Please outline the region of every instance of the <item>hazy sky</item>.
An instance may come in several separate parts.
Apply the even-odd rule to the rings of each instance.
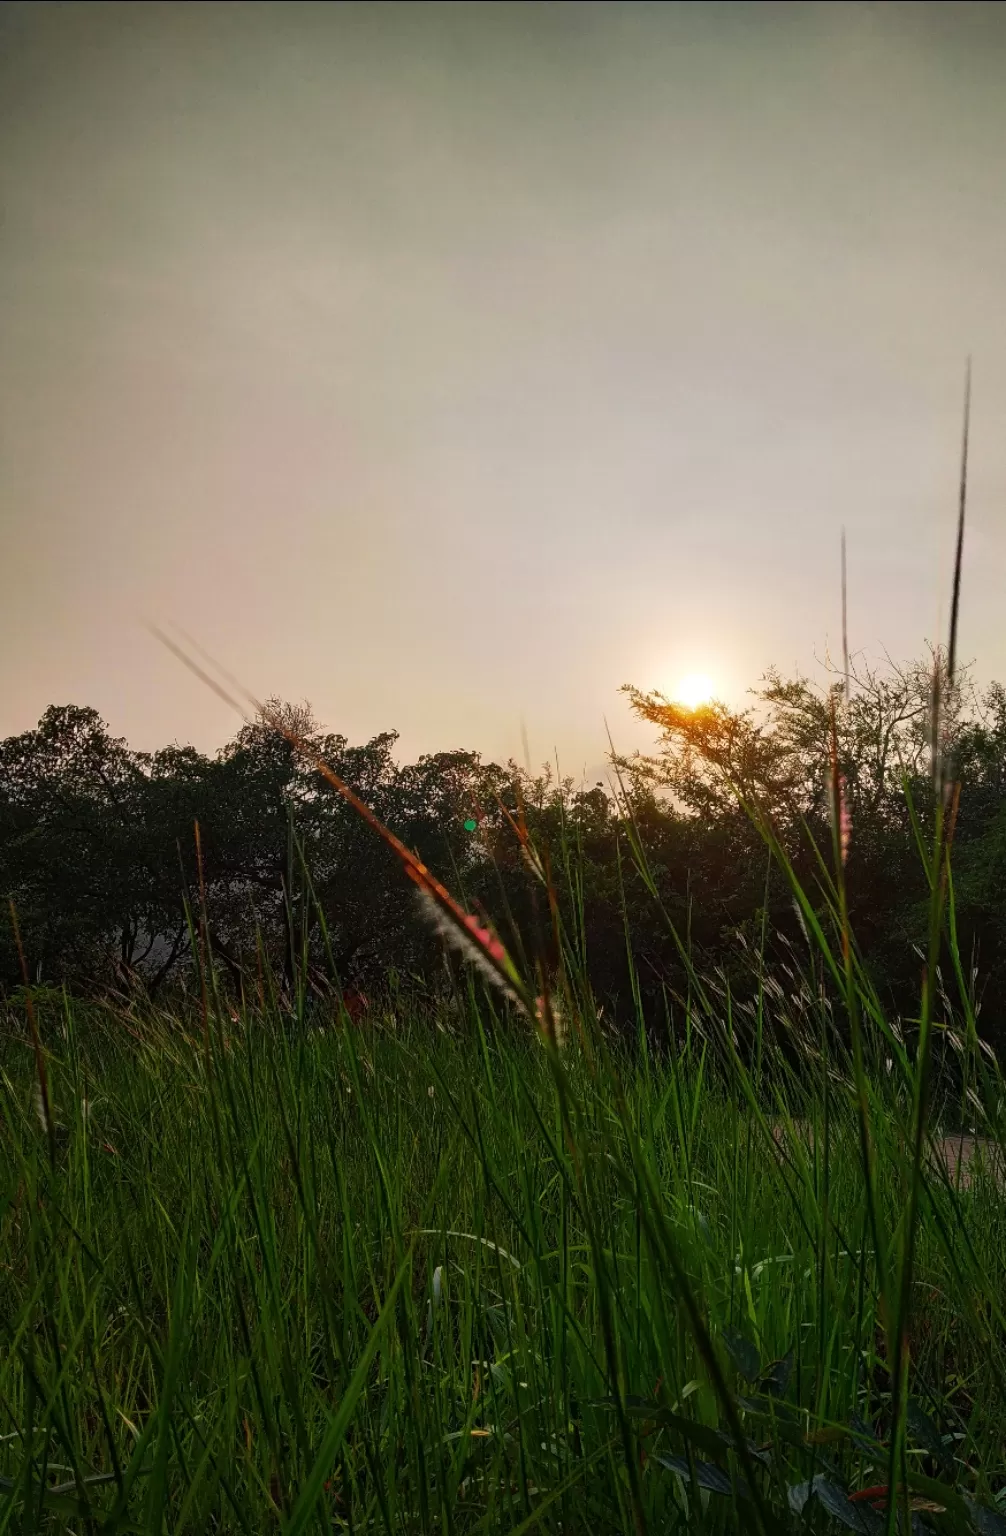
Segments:
[[[395,726],[403,753],[461,745],[519,758],[523,716],[536,761],[556,747],[572,772],[602,759],[606,714],[621,745],[645,741],[616,690],[625,681],[672,690],[683,673],[705,670],[733,702],[769,663],[809,668],[839,632],[839,529],[848,527],[852,645],[916,655],[945,613],[957,477],[964,356],[974,353],[971,520],[961,643],[983,677],[1006,676],[1006,22],[998,5],[325,6],[4,4],[0,20],[0,733],[28,728],[49,702],[91,703],[137,745],[222,742],[238,722],[144,632],[140,617],[179,621],[257,692],[309,698],[324,722],[356,739]]]

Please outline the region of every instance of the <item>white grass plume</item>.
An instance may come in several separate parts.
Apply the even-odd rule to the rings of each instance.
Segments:
[[[416,886],[416,895],[421,914],[431,928],[512,1002],[523,1008],[524,1004],[517,992],[506,981],[502,968],[506,955],[505,949],[489,928],[481,926],[475,918],[469,916],[463,928],[448,912],[443,910],[431,892],[422,886]]]

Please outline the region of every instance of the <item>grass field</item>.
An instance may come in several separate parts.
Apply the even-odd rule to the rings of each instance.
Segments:
[[[895,1484],[924,1526],[998,1533],[1006,1425],[1006,1207],[991,1154],[958,1168],[932,1145],[921,1162],[901,1395],[891,1358],[892,1316],[912,1186],[912,1062],[865,1056],[875,1211],[867,1197],[853,1065],[823,1011],[821,1048],[783,1055],[765,1040],[747,1065],[700,1015],[612,1048],[598,1026],[570,1028],[561,1053],[519,1016],[496,1017],[478,988],[451,1011],[378,1012],[363,1024],[309,1028],[266,1007],[238,1017],[212,1001],[186,1018],[71,1005],[50,994],[35,1002],[53,1118],[49,1137],[24,1011],[11,1010],[4,1044],[0,1179],[0,1456],[2,1528],[86,1531],[628,1531],[884,1528],[886,1496],[846,1497]],[[994,1139],[1001,1085],[992,1065],[965,1043],[962,1090]]]

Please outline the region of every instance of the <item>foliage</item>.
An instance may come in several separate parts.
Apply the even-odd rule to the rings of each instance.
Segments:
[[[980,696],[964,672],[949,686],[943,655],[907,667],[854,665],[847,699],[844,678],[821,691],[805,679],[768,674],[746,711],[715,704],[694,711],[630,689],[631,704],[660,734],[655,756],[615,761],[628,798],[456,750],[399,764],[392,732],[357,747],[318,728],[307,706],[283,706],[308,751],[300,752],[263,720],[246,726],[214,757],[177,745],[149,754],[131,751],[90,709],[51,708],[34,730],[0,743],[0,888],[17,906],[31,976],[86,989],[142,985],[153,996],[192,977],[192,905],[205,905],[214,955],[236,997],[256,991],[264,958],[288,999],[333,987],[379,989],[391,968],[433,996],[447,983],[441,951],[416,915],[414,897],[389,854],[318,776],[311,754],[323,756],[403,840],[474,905],[507,917],[507,936],[535,943],[535,890],[510,823],[521,810],[552,865],[564,921],[575,931],[594,997],[626,1019],[640,996],[649,1020],[660,1020],[668,994],[679,1007],[689,988],[686,966],[626,849],[631,820],[639,827],[664,912],[673,917],[695,962],[749,997],[745,952],[764,937],[777,967],[802,936],[787,882],[769,860],[750,808],[769,816],[802,882],[818,901],[818,847],[830,841],[830,731],[834,714],[837,758],[852,830],[846,880],[850,916],[870,975],[891,1014],[910,1022],[917,1005],[917,947],[925,941],[928,891],[914,836],[931,825],[931,701],[934,670],[941,676],[944,750],[952,755],[962,792],[955,826],[958,941],[967,968],[983,978],[975,1001],[985,1036],[998,1040],[1006,1021],[1006,814],[1006,696],[997,684]],[[0,936],[0,983],[19,984],[20,963],[6,930]]]

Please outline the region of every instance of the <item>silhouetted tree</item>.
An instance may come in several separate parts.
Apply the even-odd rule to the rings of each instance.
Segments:
[[[943,703],[942,747],[960,784],[953,895],[962,951],[984,980],[984,1019],[993,1034],[1001,1025],[1006,965],[1006,693],[998,684],[979,696],[965,670],[949,690],[940,652],[908,667],[854,667],[847,697],[844,677],[823,687],[770,672],[743,711],[713,704],[694,710],[630,688],[631,705],[659,734],[656,753],[620,764],[628,799],[620,804],[601,786],[584,787],[456,749],[397,764],[393,732],[356,746],[320,727],[307,706],[269,702],[267,718],[246,725],[214,756],[175,744],[150,754],[131,751],[91,709],[49,708],[35,729],[0,742],[0,891],[15,901],[33,975],[83,988],[134,978],[156,991],[191,965],[191,923],[205,924],[212,952],[235,990],[259,986],[261,955],[290,999],[327,986],[379,989],[390,969],[429,988],[444,976],[444,955],[417,915],[412,889],[382,844],[316,771],[319,755],[475,909],[483,908],[533,948],[551,943],[547,904],[513,830],[523,818],[546,858],[569,940],[598,1000],[630,1002],[635,986],[650,1010],[687,991],[687,974],[667,927],[669,919],[698,964],[741,993],[751,978],[750,952],[763,938],[781,965],[802,940],[786,882],[771,864],[750,807],[769,817],[809,889],[820,871],[811,841],[830,850],[832,735],[853,828],[847,870],[852,919],[860,947],[891,1007],[911,1015],[919,995],[917,946],[925,931],[926,881],[910,814],[924,835],[932,810],[932,685],[939,673]],[[16,986],[20,967],[6,925],[0,931],[0,980]],[[630,855],[630,833],[642,841],[660,900],[655,904]],[[270,723],[279,716],[307,750],[299,750]]]

